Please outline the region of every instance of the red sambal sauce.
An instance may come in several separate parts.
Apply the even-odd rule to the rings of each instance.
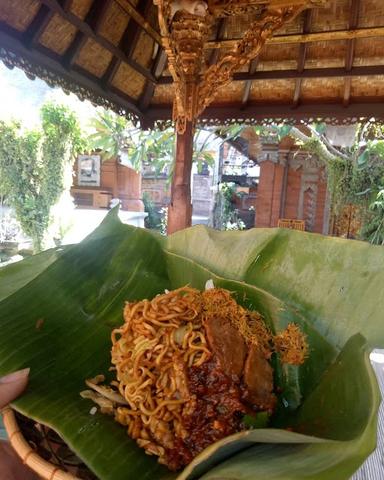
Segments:
[[[187,369],[188,381],[188,387],[190,394],[196,398],[195,408],[191,414],[183,417],[183,425],[188,434],[186,438],[177,440],[173,449],[167,452],[167,463],[172,470],[176,470],[186,465],[205,448],[215,442],[229,435],[245,429],[242,420],[243,415],[250,412],[250,408],[244,405],[241,400],[243,393],[238,379],[225,374],[217,359],[213,357],[198,367],[191,367]]]

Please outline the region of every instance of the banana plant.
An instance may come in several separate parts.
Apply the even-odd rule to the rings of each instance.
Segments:
[[[123,163],[139,172],[144,164],[152,167],[156,176],[164,173],[171,176],[174,157],[175,143],[175,135],[173,127],[163,130],[154,129],[150,130],[142,130],[136,127],[128,120],[110,111],[100,110],[91,122],[94,132],[89,138],[89,148],[101,151],[105,160],[120,156]],[[197,165],[198,171],[202,170],[203,162],[213,167],[214,161],[214,151],[218,136],[215,131],[198,128],[194,137],[193,160]]]
[[[126,130],[130,122],[124,117],[118,115],[110,111],[104,110],[97,111],[96,117],[92,119],[91,126],[95,131],[89,137],[89,148],[96,150],[101,150],[105,160],[118,156],[121,149],[125,147],[128,139]]]

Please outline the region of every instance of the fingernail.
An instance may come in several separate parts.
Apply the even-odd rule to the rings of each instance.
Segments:
[[[30,368],[26,368],[21,370],[20,370],[9,374],[0,378],[0,384],[11,383],[15,382],[23,378],[28,376],[30,371]]]

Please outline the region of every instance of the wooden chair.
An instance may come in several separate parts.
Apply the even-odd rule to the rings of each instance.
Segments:
[[[281,228],[286,228],[298,230],[303,231],[305,231],[305,222],[304,220],[290,219],[279,219],[278,222],[278,227]]]

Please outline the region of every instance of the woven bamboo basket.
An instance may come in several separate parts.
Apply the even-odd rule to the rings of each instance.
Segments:
[[[4,425],[8,435],[10,443],[22,460],[24,464],[39,475],[42,480],[80,480],[79,478],[63,470],[57,465],[43,459],[31,446],[25,438],[23,432],[21,431],[14,412],[10,407],[6,407],[1,412],[3,416]]]

